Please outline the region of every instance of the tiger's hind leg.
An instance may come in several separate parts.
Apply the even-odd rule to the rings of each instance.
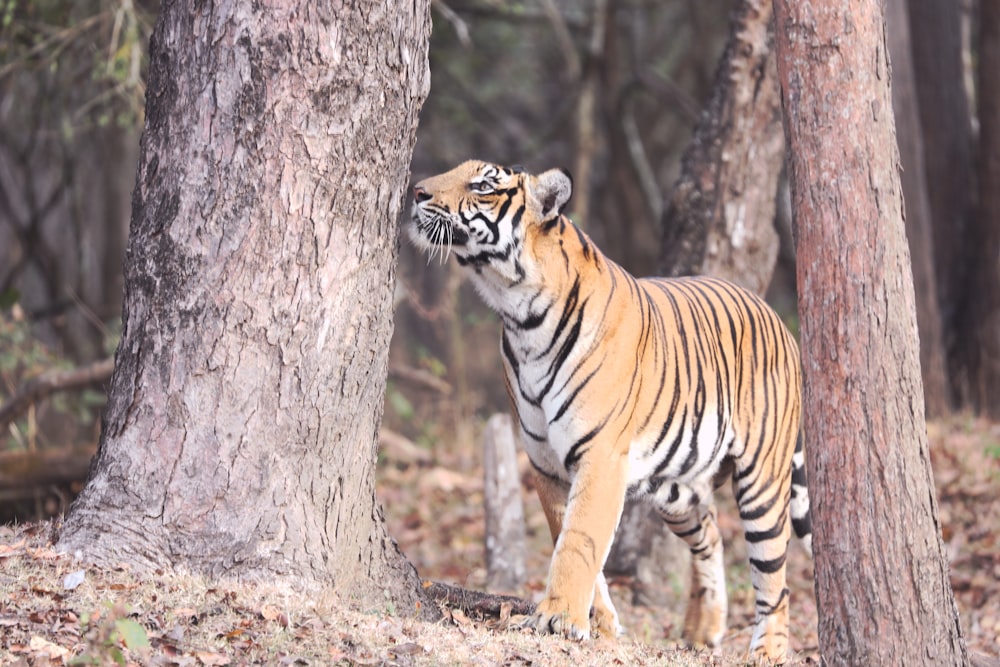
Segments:
[[[691,552],[691,573],[690,594],[685,616],[683,635],[685,641],[693,645],[719,646],[726,629],[728,603],[727,598],[722,543],[716,521],[716,511],[709,491],[705,492],[705,501],[689,489],[674,484],[670,491],[671,500],[664,504],[658,504],[659,513],[673,532],[687,544]]]

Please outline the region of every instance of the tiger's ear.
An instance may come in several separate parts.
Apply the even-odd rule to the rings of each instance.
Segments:
[[[572,179],[568,171],[561,169],[551,169],[535,177],[534,182],[533,193],[541,206],[541,214],[543,220],[561,212],[571,197],[573,186]]]

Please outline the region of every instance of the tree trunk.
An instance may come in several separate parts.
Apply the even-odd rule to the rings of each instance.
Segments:
[[[255,577],[287,576],[337,584],[340,595],[384,602],[384,590],[403,608],[414,608],[417,577],[386,532],[374,494],[374,466],[386,375],[399,215],[420,106],[428,90],[429,3],[323,5],[281,2],[251,5],[164,3],[151,42],[146,118],[126,256],[123,328],[98,453],[86,488],[67,516],[59,546],[101,564],[125,563],[137,568],[179,567],[205,573]]]
[[[784,138],[770,27],[772,11],[771,3],[765,0],[744,0],[733,10],[728,43],[717,71],[711,99],[682,162],[682,172],[674,188],[663,222],[661,263],[662,275],[706,274],[726,278],[762,294],[770,282],[778,251],[778,236],[774,226],[777,186],[784,158]]]
[[[977,97],[980,128],[979,175],[979,209],[968,231],[968,255],[970,270],[966,293],[966,307],[962,309],[961,330],[963,343],[960,348],[964,369],[966,397],[973,408],[995,420],[1000,420],[1000,86],[996,78],[1000,60],[1000,4],[986,0],[979,4],[980,31]]]
[[[929,417],[939,417],[948,413],[950,408],[950,387],[946,373],[946,356],[942,336],[931,232],[931,212],[928,199],[920,114],[911,51],[911,41],[905,0],[889,0],[886,4],[886,18],[892,68],[892,94],[901,166],[901,184],[905,202],[904,219],[912,264],[918,329],[920,340],[920,360],[926,410]]]
[[[775,2],[778,69],[782,84],[795,222],[805,392],[803,409],[814,533],[815,581],[819,613],[819,642],[824,665],[960,665],[968,662],[939,529],[924,417],[913,287],[903,223],[884,16],[878,0],[831,0],[821,6],[779,0]]]
[[[483,448],[485,525],[485,556],[487,571],[487,585],[490,590],[515,591],[524,583],[525,574],[526,532],[514,428],[509,413],[496,413],[487,421],[482,437]]]
[[[707,274],[726,278],[761,293],[768,287],[777,257],[779,239],[774,226],[777,186],[784,158],[784,139],[771,32],[772,3],[767,0],[742,0],[733,11],[727,45],[716,73],[711,100],[684,155],[682,169],[664,216],[660,259],[661,275]],[[656,583],[675,572],[686,559],[686,549],[644,503],[628,503],[607,564],[608,572],[635,574],[637,581],[636,597],[641,600],[655,593]],[[662,549],[670,549],[665,558]]]
[[[967,400],[962,389],[963,363],[962,354],[969,342],[965,337],[964,322],[960,322],[965,293],[970,289],[967,252],[977,241],[971,240],[967,227],[971,219],[974,200],[976,175],[973,168],[971,119],[963,58],[963,43],[961,27],[962,4],[953,0],[908,0],[913,62],[923,139],[927,194],[932,219],[931,230],[943,340],[948,356],[948,372],[953,398],[961,403]]]

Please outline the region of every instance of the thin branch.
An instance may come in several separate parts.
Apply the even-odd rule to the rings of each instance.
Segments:
[[[390,378],[407,382],[421,388],[431,390],[446,396],[452,394],[452,388],[449,383],[426,370],[398,364],[393,364],[389,366],[388,373]]]
[[[555,0],[539,0],[555,34],[556,41],[566,63],[569,80],[574,81],[581,75],[581,62],[565,19],[556,5]]]
[[[54,45],[54,50],[56,54],[71,44],[82,34],[91,28],[97,25],[108,16],[106,12],[101,12],[85,19],[71,26],[60,29],[46,38],[41,40],[21,55],[12,59],[0,67],[0,79],[41,55],[48,49]],[[40,28],[35,34],[42,34]]]
[[[649,161],[633,111],[633,102],[631,96],[625,95],[622,99],[620,117],[622,131],[626,141],[627,152],[631,163],[638,177],[639,184],[642,191],[653,220],[660,223],[663,212],[663,197],[657,183],[655,175]]]
[[[491,6],[483,3],[460,3],[452,2],[451,7],[458,14],[469,16],[474,16],[489,20],[498,20],[510,23],[537,24],[547,19],[546,12],[528,9],[526,4],[513,5],[502,2],[495,3]],[[587,29],[588,21],[581,11],[577,11],[575,15],[571,13],[563,13],[563,20],[567,27],[574,30],[581,31]],[[573,3],[569,3],[566,8],[572,7]]]
[[[106,358],[82,367],[66,371],[50,371],[28,381],[19,388],[12,398],[0,407],[0,432],[32,405],[57,392],[74,390],[107,381],[111,377],[114,366],[114,358]]]
[[[452,25],[460,44],[464,47],[471,47],[471,42],[469,26],[457,13],[441,0],[432,0],[432,6],[441,14],[444,19]]]
[[[657,72],[648,69],[640,72],[638,76],[639,80],[648,91],[670,104],[681,117],[690,124],[695,125],[700,119],[702,109],[695,100],[670,79]]]

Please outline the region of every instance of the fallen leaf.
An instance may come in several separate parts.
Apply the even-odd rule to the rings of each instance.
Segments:
[[[264,604],[259,613],[266,620],[277,622],[281,627],[288,627],[290,623],[287,613],[275,605]]]
[[[223,654],[204,651],[195,651],[194,654],[197,659],[204,665],[208,667],[222,667],[230,664],[230,658]]]
[[[27,541],[26,538],[22,538],[20,541],[11,545],[0,545],[0,557],[4,557],[14,555],[22,551]]]
[[[275,605],[270,604],[266,604],[261,607],[259,614],[266,620],[275,620],[280,616],[281,612],[280,608]]]
[[[185,607],[181,607],[173,610],[173,614],[177,617],[186,619],[197,618],[198,615],[196,610],[192,608]]]
[[[43,653],[52,659],[56,659],[61,661],[71,655],[71,651],[56,644],[40,636],[32,636],[29,645],[31,650],[36,653]]]
[[[63,588],[69,590],[73,590],[83,583],[86,577],[86,571],[81,569],[73,572],[65,576],[63,580]]]
[[[390,653],[397,655],[413,655],[419,653],[426,652],[426,649],[422,646],[414,642],[408,642],[391,647]]]

